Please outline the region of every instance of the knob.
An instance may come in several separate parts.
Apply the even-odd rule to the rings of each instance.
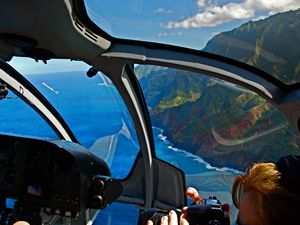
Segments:
[[[105,183],[101,180],[96,180],[95,182],[94,180],[93,187],[96,191],[98,191],[103,190],[105,186]]]
[[[92,204],[93,206],[98,208],[99,207],[100,207],[103,201],[103,200],[102,196],[98,195],[95,195],[92,200]]]

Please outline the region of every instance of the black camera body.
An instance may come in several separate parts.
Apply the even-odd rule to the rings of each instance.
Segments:
[[[195,225],[230,225],[229,213],[223,210],[221,202],[215,197],[211,197],[208,199],[203,199],[202,203],[204,204],[195,203],[188,207],[187,211],[185,213],[187,216],[189,223]],[[145,225],[148,220],[152,220],[154,225],[160,225],[160,219],[164,216],[168,215],[169,211],[155,208],[151,208],[143,211],[140,216],[138,225]],[[174,210],[177,214],[178,218],[178,225],[179,223],[179,219],[182,214],[180,210]]]

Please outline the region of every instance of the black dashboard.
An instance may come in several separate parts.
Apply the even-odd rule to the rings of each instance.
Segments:
[[[76,143],[69,142],[58,140],[45,140],[26,137],[22,137],[6,135],[0,135],[0,194],[1,202],[8,198],[16,200],[12,215],[21,219],[28,217],[38,217],[39,209],[46,213],[76,218],[80,212],[88,208],[102,209],[106,207],[120,196],[122,191],[122,184],[116,179],[112,178],[108,167],[104,161],[92,154],[84,147]],[[2,205],[1,210],[6,207]]]

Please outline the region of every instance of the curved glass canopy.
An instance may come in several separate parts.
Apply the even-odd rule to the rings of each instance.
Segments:
[[[93,224],[111,224],[111,215],[115,216],[114,224],[136,224],[140,208],[134,208],[131,204],[145,207],[150,202],[169,204],[173,204],[169,198],[165,201],[165,184],[170,185],[162,170],[155,169],[155,176],[151,184],[156,187],[147,186],[148,171],[139,170],[140,156],[144,159],[151,158],[158,168],[165,162],[172,164],[172,172],[178,169],[184,172],[186,186],[193,186],[202,191],[203,196],[218,196],[223,201],[231,204],[231,186],[235,176],[243,172],[248,165],[261,160],[276,162],[281,155],[298,154],[296,126],[300,114],[292,102],[288,97],[294,94],[284,95],[284,90],[279,88],[274,98],[270,99],[287,105],[278,107],[267,101],[266,92],[260,93],[264,98],[254,93],[252,89],[259,90],[250,84],[246,87],[238,85],[248,81],[271,89],[272,81],[293,86],[299,82],[300,57],[298,45],[299,39],[300,4],[299,0],[280,2],[273,0],[250,0],[240,1],[212,0],[178,1],[169,0],[161,1],[126,0],[110,1],[86,0],[85,5],[89,19],[107,34],[104,38],[110,38],[118,44],[121,39],[141,41],[184,47],[167,53],[176,55],[165,62],[161,59],[135,62],[129,58],[125,67],[123,59],[109,50],[99,56],[99,49],[95,48],[95,56],[87,56],[88,65],[77,61],[65,63],[62,69],[51,74],[52,60],[38,69],[39,63],[31,67],[35,75],[21,69],[22,64],[15,58],[9,63],[19,71],[38,89],[60,114],[74,133],[80,143],[108,164],[114,177],[122,180],[126,191],[120,202],[100,214]],[[18,103],[18,96],[8,95],[12,98],[1,101],[3,110],[0,126],[2,131],[51,138],[57,138],[29,111],[23,111],[24,104]],[[234,59],[260,69],[251,74],[265,76],[266,71],[271,78],[260,84],[261,79],[242,79],[229,79],[222,71],[229,72],[228,68],[219,71],[217,66],[223,62],[218,59],[211,70],[205,70],[201,67],[194,71],[188,67],[188,63],[199,64],[192,59],[200,50]],[[139,102],[151,121],[149,133],[140,131],[146,116],[139,118],[132,116],[144,111],[133,107],[136,99],[129,98],[139,93],[145,98],[145,102]],[[99,67],[101,72],[93,77],[87,77],[86,72],[90,66]],[[126,90],[131,93],[118,92],[124,83],[135,77]],[[171,62],[179,58],[186,63],[173,68]],[[153,146],[145,147],[147,138],[153,138],[154,155],[151,151]],[[192,49],[190,58],[181,57],[182,51]],[[77,16],[81,20],[86,11],[82,7],[79,15],[73,12],[73,19]],[[237,209],[232,207],[232,223],[237,214]],[[237,70],[233,75],[243,75],[246,70]],[[73,1],[75,11],[75,6],[85,0]],[[20,120],[20,126],[15,126],[14,119]],[[152,196],[157,188],[160,196]],[[145,184],[138,185],[139,180],[146,180]],[[125,57],[135,52],[131,48]],[[72,68],[72,71],[65,72],[64,68]],[[74,58],[73,49],[68,53]],[[158,51],[154,56],[167,52]],[[282,98],[287,102],[277,100],[275,97]],[[15,117],[10,115],[16,110]],[[24,119],[32,123],[25,124]],[[86,26],[91,25],[83,21]],[[201,74],[204,70],[207,74]]]
[[[231,58],[261,69],[280,81],[289,85],[298,83],[300,78],[300,48],[298,44],[300,40],[300,2],[296,0],[285,1],[253,0],[209,1],[205,0],[185,1],[153,1],[133,0],[109,1],[85,0],[85,4],[88,15],[95,24],[110,35],[116,38],[146,41],[174,45],[209,52]]]

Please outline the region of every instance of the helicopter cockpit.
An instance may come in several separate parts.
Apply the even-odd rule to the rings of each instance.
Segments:
[[[185,5],[179,2],[165,1],[124,0],[116,3],[91,0],[65,0],[29,1],[12,0],[1,2],[0,25],[0,102],[1,106],[0,129],[0,180],[1,224],[11,224],[20,220],[35,224],[94,224],[144,224],[147,212],[165,212],[192,204],[185,194],[186,187],[195,187],[213,208],[208,211],[219,211],[221,203],[229,203],[231,207],[230,216],[222,224],[234,224],[238,211],[233,205],[231,197],[232,184],[236,176],[243,174],[247,167],[256,162],[276,162],[282,155],[299,154],[300,120],[299,96],[300,50],[298,46],[299,39],[300,3],[277,5],[262,4],[252,15],[247,1],[233,2],[192,1]]]

